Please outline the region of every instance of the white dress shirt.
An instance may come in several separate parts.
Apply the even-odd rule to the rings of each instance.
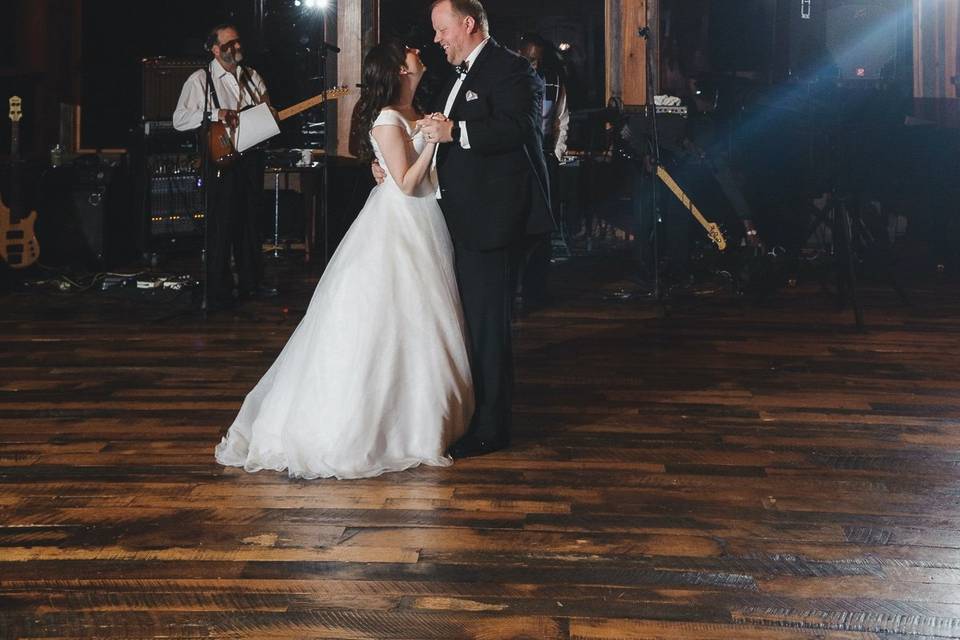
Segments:
[[[566,151],[570,116],[565,88],[561,84],[555,88],[558,95],[557,101],[544,99],[543,114],[543,133],[545,137],[555,141],[553,152],[558,161],[562,161]]]
[[[467,67],[467,72],[459,74],[448,96],[443,113],[445,117],[449,117],[455,102],[460,92],[462,85],[474,63],[485,45],[489,41],[490,37],[488,36],[463,60]],[[469,138],[465,121],[459,121],[460,131],[459,145],[464,149],[470,149]],[[437,156],[439,149],[438,144],[434,152],[432,167],[431,177],[438,185],[436,194],[438,199],[442,198],[439,182],[436,176],[436,170]]]
[[[454,103],[460,92],[462,85],[474,63],[482,50],[489,40],[489,35],[465,58],[464,62],[467,66],[467,72],[459,75],[451,90],[446,103],[444,111],[444,116],[449,117]],[[466,149],[470,149],[469,138],[465,121],[460,121],[460,138],[459,142],[462,148]]]
[[[262,78],[255,70],[238,66],[236,75],[224,69],[215,58],[209,65],[213,88],[216,92],[221,109],[230,110],[238,110],[261,103],[268,92]],[[202,124],[205,101],[204,91],[207,84],[206,74],[203,69],[199,69],[189,76],[184,85],[172,119],[174,128],[180,131],[186,131],[196,129]],[[217,108],[211,95],[206,105],[215,120],[218,116]],[[244,78],[244,82],[239,82],[238,77]]]

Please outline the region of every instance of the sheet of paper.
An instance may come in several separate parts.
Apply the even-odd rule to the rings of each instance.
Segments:
[[[263,103],[239,113],[239,123],[237,131],[236,148],[241,153],[254,146],[280,133],[279,127],[267,104]]]

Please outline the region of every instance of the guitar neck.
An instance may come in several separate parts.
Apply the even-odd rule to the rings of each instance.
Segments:
[[[686,194],[679,186],[666,170],[661,166],[657,166],[657,174],[660,178],[681,202],[686,209],[691,213],[704,228],[709,230],[709,223],[704,217]]]
[[[20,146],[19,137],[19,121],[15,121],[11,123],[11,149],[10,156],[11,164],[16,164],[19,160],[19,150]]]
[[[304,111],[320,104],[327,100],[327,91],[289,107],[278,112],[278,120],[282,121],[288,118],[296,115]]]
[[[20,147],[19,122],[14,120],[11,124],[11,141],[9,183],[9,199],[8,204],[10,212],[10,221],[14,223],[18,222],[22,217],[22,209],[19,172],[20,170],[20,162],[19,151]]]
[[[711,239],[722,252],[726,247],[726,241],[716,224],[709,222],[701,213],[695,205],[667,171],[661,166],[657,166],[656,171],[657,175],[667,186],[707,232]]]

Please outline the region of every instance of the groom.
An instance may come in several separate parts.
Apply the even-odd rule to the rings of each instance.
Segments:
[[[476,407],[469,430],[448,452],[456,458],[478,455],[504,448],[509,444],[512,413],[513,372],[511,338],[511,307],[515,267],[525,235],[549,233],[553,228],[546,168],[543,157],[541,121],[543,86],[527,61],[490,39],[487,13],[479,0],[435,0],[430,10],[435,37],[455,71],[434,108],[445,117],[434,116],[418,122],[428,141],[439,141],[436,160],[440,202],[454,243],[457,278],[468,330]]]

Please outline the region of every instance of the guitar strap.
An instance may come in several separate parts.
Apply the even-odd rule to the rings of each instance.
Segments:
[[[239,83],[241,90],[245,89],[250,96],[254,104],[257,105],[263,102],[262,95],[260,95],[249,74],[247,67],[240,67],[240,79]]]
[[[210,94],[212,98],[214,105],[218,111],[222,108],[221,107],[217,94],[216,90],[212,82],[212,76],[210,72],[209,66],[208,64],[205,68],[207,87],[208,94]]]

